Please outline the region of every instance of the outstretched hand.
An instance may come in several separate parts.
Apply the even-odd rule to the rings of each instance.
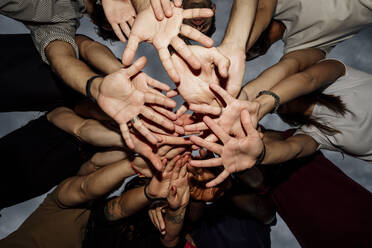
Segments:
[[[102,4],[106,18],[111,25],[113,30],[121,42],[125,42],[126,38],[124,37],[123,32],[128,38],[130,34],[131,27],[134,23],[136,13],[130,0],[102,0]]]
[[[151,5],[156,17],[159,21],[163,20],[164,16],[168,17],[168,18],[172,16],[173,12],[173,10],[172,5],[170,0],[151,0]],[[182,0],[174,0],[174,6],[179,7],[183,6],[182,5]]]
[[[189,108],[193,111],[197,113],[205,114],[209,114],[219,116],[216,120],[219,125],[226,133],[234,135],[236,137],[245,137],[245,133],[241,124],[241,112],[244,108],[249,112],[253,127],[257,128],[258,118],[259,104],[255,102],[246,101],[233,98],[230,94],[219,86],[214,84],[209,87],[216,93],[216,97],[222,98],[226,106],[224,107],[211,106],[206,104],[191,104]],[[190,132],[194,131],[200,131],[208,129],[208,127],[204,121],[197,123],[185,126],[185,130]],[[212,135],[212,136],[207,137],[207,141],[211,141],[213,142],[217,141],[217,137]]]
[[[167,121],[165,117],[144,104],[155,104],[166,107],[172,108],[176,106],[176,103],[172,100],[163,95],[155,94],[148,91],[144,92],[137,89],[131,79],[143,69],[146,63],[145,57],[141,57],[131,66],[125,69],[122,69],[105,77],[99,86],[97,101],[102,110],[111,117],[119,124],[124,140],[129,148],[134,149],[135,147],[129,132],[128,123],[129,121],[140,114],[170,129],[174,129],[174,125],[171,121]],[[138,120],[133,123],[134,128],[138,130],[150,143],[155,144],[162,141],[161,139],[144,126],[141,120]]]
[[[153,44],[158,51],[160,59],[165,69],[172,80],[179,83],[179,76],[175,70],[168,49],[169,44],[195,69],[199,69],[201,65],[199,61],[182,39],[178,36],[179,34],[199,42],[207,47],[211,47],[213,44],[213,40],[190,26],[182,24],[183,19],[187,19],[201,17],[201,18],[213,16],[213,11],[207,8],[203,9],[190,9],[184,10],[181,8],[174,7],[172,2],[172,7],[173,13],[172,17],[167,17],[160,21],[156,19],[153,11],[150,6],[141,11],[137,16],[130,34],[127,46],[124,51],[122,61],[124,65],[130,65],[134,59],[139,43],[145,41]]]
[[[177,72],[180,76],[180,82],[177,86],[177,90],[179,93],[188,104],[209,104],[213,103],[217,105],[217,99],[209,87],[212,84],[218,84],[220,80],[220,76],[227,77],[227,74],[229,66],[229,61],[226,57],[219,53],[216,48],[206,48],[199,46],[189,46],[189,47],[193,54],[197,55],[201,63],[201,70],[194,70],[190,68],[184,59],[176,53],[172,55],[172,60],[175,66]],[[217,67],[218,71],[214,68]]]
[[[259,132],[252,126],[252,122],[250,118],[249,113],[246,109],[241,112],[241,119],[243,127],[246,133],[246,137],[242,138],[234,138],[224,131],[217,123],[207,116],[203,118],[206,124],[223,143],[223,145],[206,141],[200,137],[194,136],[190,137],[191,141],[197,145],[205,148],[219,155],[221,157],[204,160],[191,160],[190,165],[197,167],[210,167],[223,166],[224,170],[214,179],[206,184],[207,187],[212,187],[221,183],[232,173],[244,170],[253,167],[257,159],[265,148]]]

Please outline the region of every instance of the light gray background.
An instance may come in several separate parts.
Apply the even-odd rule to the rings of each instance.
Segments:
[[[330,56],[341,60],[346,64],[358,69],[372,73],[372,28],[370,28],[355,36],[355,37],[339,45],[331,52]],[[346,156],[343,158],[341,154],[333,152],[325,152],[326,156],[339,166],[348,175],[372,192],[372,166],[362,161]],[[17,228],[38,205],[43,200],[44,195],[1,211],[2,216],[0,219],[0,239],[6,236]],[[244,83],[254,78],[265,69],[278,61],[282,54],[283,48],[283,43],[277,42],[269,51],[266,55],[253,61],[247,63]],[[156,52],[152,46],[148,44],[141,44],[137,57],[144,55],[148,58],[148,65],[145,69],[146,72],[160,81],[166,82],[173,86],[161,65]],[[31,119],[36,118],[42,113],[30,112],[25,113],[0,113],[0,137],[23,125]],[[276,226],[272,228],[272,247],[299,247],[299,245],[282,219],[278,216],[278,222]],[[224,34],[225,29],[229,16],[232,1],[222,0],[213,0],[217,5],[216,21],[217,30],[213,37],[216,46],[219,44]],[[125,45],[118,43],[111,44],[108,42],[104,42],[95,34],[93,26],[86,17],[82,19],[79,33],[85,34],[96,40],[100,41],[111,47],[115,54],[120,58]],[[28,32],[21,23],[15,21],[0,15],[0,33],[23,33]],[[268,115],[262,122],[266,127],[281,130],[285,129],[287,126],[283,123],[274,115]]]

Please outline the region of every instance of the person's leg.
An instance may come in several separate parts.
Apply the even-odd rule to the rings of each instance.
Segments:
[[[66,178],[75,175],[84,161],[88,159],[90,154],[83,156],[83,144],[73,136],[66,133],[56,127],[47,120],[45,115],[37,119],[32,121],[23,127],[16,130],[0,139],[0,156],[1,160],[0,187],[0,196],[1,194],[0,208],[8,207],[40,195],[46,192]]]
[[[43,62],[33,43],[30,34],[0,34],[0,112],[17,111],[42,111],[49,110],[57,106],[63,105],[75,100],[80,95],[76,93],[65,84],[54,74],[49,66]]]
[[[273,189],[271,196],[276,206],[278,212],[290,229],[302,247],[372,247],[372,194],[347,176],[331,162],[319,152],[312,157],[303,160],[293,161],[285,165],[290,170],[295,169],[288,178]]]

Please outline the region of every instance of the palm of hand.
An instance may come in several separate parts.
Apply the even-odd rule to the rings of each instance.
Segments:
[[[247,137],[237,139],[232,137],[228,142],[224,144],[222,151],[221,157],[222,159],[222,163],[227,171],[231,174],[231,173],[244,170],[253,167],[256,161],[256,159],[261,153],[263,148],[263,144],[258,132]]]
[[[135,10],[132,5],[130,0],[110,0],[110,4],[106,5],[106,1],[103,1],[104,7],[105,15],[110,23],[121,23],[127,21],[136,16],[136,14]]]
[[[184,60],[177,54],[172,54],[172,60],[174,61],[176,70],[180,76],[180,82],[177,87],[180,94],[183,98],[188,104],[210,104],[214,101],[216,101],[216,99],[209,87],[210,84],[219,84],[219,79],[216,73],[214,64],[213,63],[213,59],[208,51],[211,49],[197,46],[190,46],[192,53],[197,54],[201,64],[201,71],[196,71],[192,70]]]
[[[145,103],[144,94],[136,89],[133,85],[128,76],[125,76],[121,73],[116,72],[107,76],[102,83],[100,87],[100,93],[97,100],[100,106],[104,111],[106,113],[116,121],[117,123],[122,124],[126,123],[139,114],[141,110]]]
[[[153,188],[156,189],[158,197],[165,198],[167,197],[169,193],[170,183],[171,179],[172,171],[170,171],[164,170],[158,177],[154,176],[152,180],[152,182],[154,186]]]

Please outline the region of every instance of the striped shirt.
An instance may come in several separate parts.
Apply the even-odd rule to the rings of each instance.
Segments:
[[[78,50],[75,38],[76,31],[80,24],[79,19],[82,17],[86,10],[84,0],[0,0],[0,13],[11,18],[18,20],[24,23],[27,28],[30,29],[33,41],[44,62],[49,63],[45,55],[45,49],[49,43],[55,40],[61,40],[70,43],[75,51],[77,58],[78,56]]]

